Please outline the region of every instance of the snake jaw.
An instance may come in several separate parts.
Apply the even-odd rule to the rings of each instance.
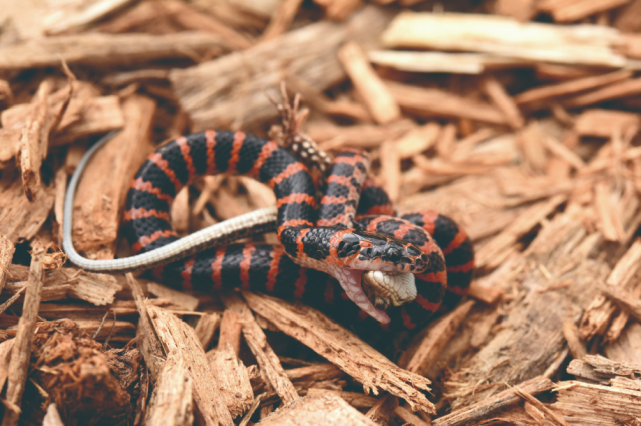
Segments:
[[[348,296],[359,308],[378,321],[383,324],[387,324],[391,321],[390,317],[382,310],[375,307],[362,289],[361,284],[361,279],[364,272],[363,270],[351,269],[341,269],[339,273],[335,275],[344,290]]]
[[[414,274],[376,271],[366,271],[362,277],[362,285],[363,289],[375,306],[385,309],[391,306],[400,306],[408,302],[414,301],[417,295],[417,291]]]

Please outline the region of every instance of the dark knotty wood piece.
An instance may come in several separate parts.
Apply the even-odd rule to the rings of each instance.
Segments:
[[[422,410],[429,413],[436,412],[433,406],[419,390],[428,390],[429,380],[400,368],[345,329],[336,324],[320,312],[302,305],[295,305],[267,296],[260,296],[244,291],[243,296],[254,311],[266,318],[281,331],[298,340],[337,366],[362,384],[366,392],[372,391],[376,395],[381,389],[406,400],[411,405],[413,410]]]
[[[38,312],[41,300],[40,295],[44,282],[45,271],[43,263],[46,252],[45,248],[41,246],[34,246],[32,253],[32,257],[22,316],[20,318],[11,354],[11,359],[8,370],[8,382],[6,396],[5,414],[1,426],[12,426],[17,425],[20,414],[20,407],[26,383]]]

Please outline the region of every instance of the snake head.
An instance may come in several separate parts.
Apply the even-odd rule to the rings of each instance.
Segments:
[[[430,265],[429,258],[422,251],[412,244],[393,237],[362,231],[351,230],[351,232],[344,234],[337,246],[337,256],[339,260],[343,260],[344,265],[349,268],[363,270],[381,271],[405,273],[422,273],[428,269]]]

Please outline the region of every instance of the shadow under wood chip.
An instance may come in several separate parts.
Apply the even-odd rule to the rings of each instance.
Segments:
[[[140,392],[139,378],[143,360],[140,352],[136,348],[104,351],[102,345],[80,330],[77,324],[70,320],[62,320],[43,324],[36,331],[30,369],[34,370],[33,381],[40,389],[40,398],[49,395],[44,406],[54,401],[66,426],[93,424],[108,425],[131,424],[135,415],[135,404]]]

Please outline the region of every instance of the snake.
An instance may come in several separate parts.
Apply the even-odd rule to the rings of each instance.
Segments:
[[[153,268],[153,274],[164,282],[200,291],[238,287],[298,298],[320,304],[340,305],[353,312],[362,320],[372,317],[387,329],[413,329],[422,325],[439,306],[446,292],[460,298],[469,284],[473,267],[473,253],[469,239],[463,230],[447,217],[431,212],[412,213],[397,218],[385,192],[367,177],[367,161],[363,154],[348,150],[337,155],[329,175],[325,194],[317,207],[314,185],[306,166],[274,142],[241,132],[208,131],[174,139],[150,155],[134,177],[126,199],[122,229],[135,255],[126,259],[104,260],[86,260],[76,253],[71,242],[71,221],[74,192],[84,163],[79,165],[71,180],[65,201],[63,228],[63,247],[73,263],[88,270],[101,271],[128,270]],[[223,229],[200,231],[182,239],[172,230],[169,213],[171,203],[179,190],[195,176],[218,173],[247,175],[269,185],[277,196],[277,210],[264,209],[239,219],[226,221]],[[220,240],[230,241],[244,236],[272,230],[275,222],[280,245],[253,243],[217,245]],[[364,270],[379,281],[388,292],[360,286]],[[417,282],[399,287],[390,277],[415,276]],[[359,309],[354,309],[346,300],[354,302]]]

